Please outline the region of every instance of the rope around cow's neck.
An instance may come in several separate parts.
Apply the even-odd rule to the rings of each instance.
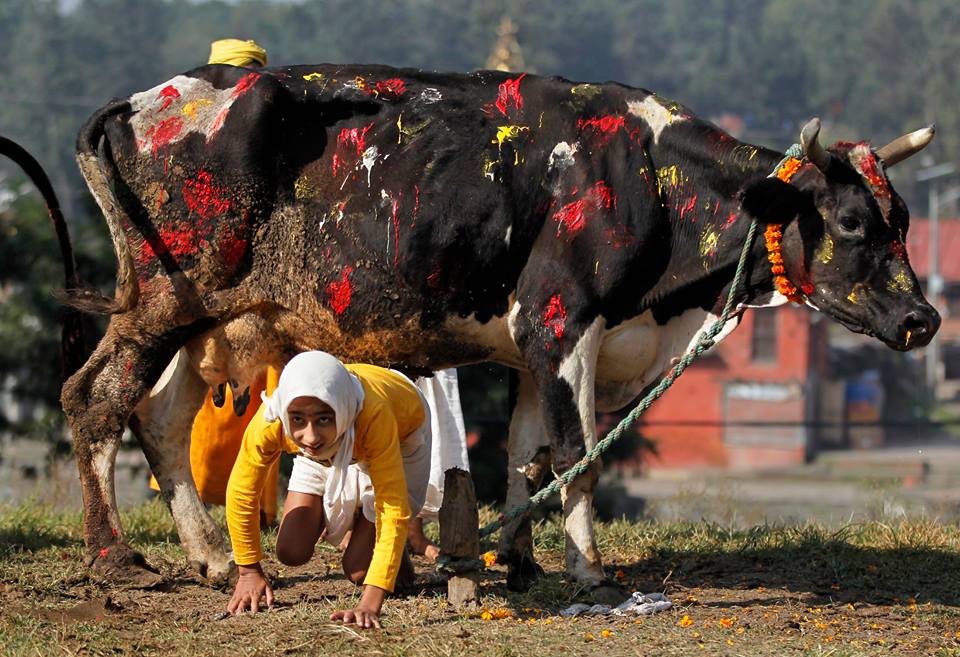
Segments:
[[[737,264],[736,272],[721,315],[712,326],[701,334],[694,348],[684,355],[671,371],[662,378],[659,384],[644,397],[631,412],[578,462],[548,485],[523,503],[519,504],[479,530],[480,538],[491,535],[507,523],[527,513],[588,469],[594,461],[622,436],[653,403],[663,395],[690,365],[715,344],[715,338],[729,319],[733,307],[735,294],[742,280],[748,255],[756,233],[758,221],[753,217]],[[774,168],[771,176],[775,174],[789,158],[803,158],[802,146],[794,144],[786,152],[783,158]]]

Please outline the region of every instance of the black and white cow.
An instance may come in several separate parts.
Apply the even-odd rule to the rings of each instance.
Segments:
[[[789,183],[770,175],[782,154],[737,141],[679,105],[628,86],[486,71],[463,75],[367,66],[320,65],[262,69],[204,66],[103,108],[90,119],[78,138],[78,163],[106,218],[119,262],[116,299],[107,300],[76,293],[77,305],[113,313],[106,335],[88,361],[64,386],[62,402],[72,427],[84,492],[86,557],[95,570],[138,578],[143,561],[125,544],[114,500],[113,461],[123,428],[128,421],[140,437],[191,560],[211,578],[229,569],[220,533],[203,509],[190,478],[187,439],[190,421],[207,388],[233,384],[238,396],[267,364],[280,367],[299,350],[322,349],[341,357],[422,372],[480,361],[502,362],[520,372],[519,401],[510,426],[510,505],[525,498],[549,468],[564,471],[596,443],[594,411],[619,409],[635,398],[718,314],[751,220],[782,226],[782,279],[775,280],[764,239],[753,243],[747,278],[736,292],[737,309],[785,302],[779,290],[796,290],[796,299],[899,350],[923,346],[938,329],[940,318],[922,295],[904,249],[909,214],[884,170],[927,145],[934,131],[920,129],[876,151],[864,142],[820,147],[816,120],[803,130],[804,158]],[[568,571],[578,583],[595,589],[606,583],[590,520],[596,467],[563,491]],[[515,522],[502,535],[501,552],[518,587],[535,574],[527,522]],[[161,387],[150,390],[181,348]]]

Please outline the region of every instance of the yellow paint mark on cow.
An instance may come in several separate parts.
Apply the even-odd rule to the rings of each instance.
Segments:
[[[828,264],[833,259],[834,253],[834,243],[832,239],[829,235],[825,235],[818,247],[814,255],[815,259],[823,264]]]
[[[687,182],[687,178],[676,164],[668,167],[663,167],[657,170],[657,178],[658,192],[662,194],[665,187],[670,187],[675,188]]]
[[[489,153],[484,153],[483,160],[483,175],[493,181],[495,180],[497,167],[499,164],[499,159],[493,159]]]
[[[719,240],[719,235],[713,226],[708,226],[701,235],[700,244],[700,253],[701,257],[705,258],[713,256],[716,253]]]
[[[497,143],[499,150],[505,141],[511,141],[517,138],[525,131],[529,131],[529,127],[516,125],[509,125],[505,126],[499,126],[496,139],[490,143]]]
[[[544,111],[539,114],[538,124],[538,128],[542,129],[543,125],[543,123]]]
[[[315,80],[319,81],[323,81],[325,78],[324,74],[318,72],[315,72],[304,75],[303,78],[304,80],[309,81]]]
[[[408,143],[416,138],[423,129],[429,124],[429,120],[426,120],[421,123],[412,126],[403,124],[402,119],[402,112],[397,121],[398,133],[398,144],[405,141]]]
[[[899,292],[908,293],[913,290],[913,285],[911,279],[905,272],[901,270],[897,274],[887,285],[888,289],[893,292]]]
[[[213,104],[211,99],[198,99],[196,100],[190,101],[184,104],[181,110],[182,114],[192,119],[195,118],[197,112],[201,107]]]
[[[753,146],[743,144],[733,148],[733,159],[744,163],[751,161],[758,155],[758,149]]]
[[[600,94],[601,90],[598,86],[590,84],[582,84],[572,87],[570,91],[572,94],[590,100]]]
[[[529,132],[529,127],[525,126],[511,125],[506,126],[499,126],[496,139],[491,142],[498,144],[498,151],[501,150],[504,142],[511,141],[519,137],[525,132]],[[516,167],[520,162],[519,151],[514,148],[514,161],[513,163]]]
[[[295,197],[298,199],[302,199],[309,198],[315,195],[316,189],[313,183],[307,175],[308,174],[303,174],[295,180],[294,185]]]
[[[865,289],[862,283],[856,283],[850,293],[847,297],[847,300],[856,305],[860,302],[862,296],[864,296]]]

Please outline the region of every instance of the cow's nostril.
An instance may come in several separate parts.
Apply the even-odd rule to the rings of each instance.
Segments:
[[[917,335],[924,333],[930,330],[932,322],[928,317],[916,311],[912,311],[905,316],[903,323],[903,327],[905,331],[910,331],[912,334]]]

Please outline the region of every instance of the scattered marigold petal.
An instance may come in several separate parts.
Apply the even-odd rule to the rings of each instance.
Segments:
[[[690,616],[685,614],[678,622],[678,625],[682,627],[688,627],[694,624],[694,620],[689,617]]]

